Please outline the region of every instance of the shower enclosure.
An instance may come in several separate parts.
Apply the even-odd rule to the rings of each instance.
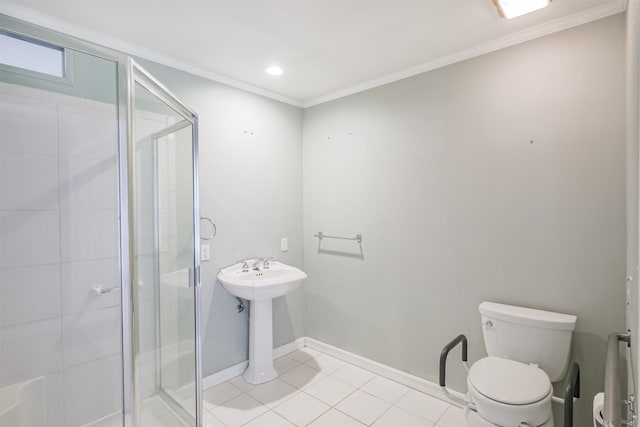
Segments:
[[[33,427],[118,426],[202,426],[199,302],[199,246],[197,116],[130,57],[2,15],[0,17],[0,425]]]

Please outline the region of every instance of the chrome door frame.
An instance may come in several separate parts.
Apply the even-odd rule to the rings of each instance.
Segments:
[[[129,56],[127,62],[128,73],[127,110],[130,114],[129,119],[133,125],[133,113],[134,109],[133,100],[135,83],[140,85],[177,112],[192,125],[192,164],[193,202],[194,206],[193,213],[193,242],[194,246],[193,275],[192,280],[194,292],[195,360],[196,412],[196,425],[201,427],[203,422],[202,405],[202,374],[200,304],[200,289],[201,285],[200,276],[200,229],[199,179],[198,160],[199,156],[198,143],[198,117],[196,113],[178,99],[169,89],[156,79],[146,70]],[[131,134],[129,140],[133,142],[129,146],[130,165],[135,165],[135,151],[133,140],[133,130],[131,125],[130,130]],[[135,242],[134,233],[131,231],[130,238],[131,250],[134,254]],[[130,168],[129,180],[133,183],[134,177],[134,168]],[[169,128],[183,126],[182,121]],[[136,272],[132,270],[131,279],[136,278]],[[133,194],[132,206],[135,206],[135,194]],[[136,266],[133,259],[131,266]]]

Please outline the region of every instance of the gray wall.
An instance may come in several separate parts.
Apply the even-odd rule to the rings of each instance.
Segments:
[[[618,15],[305,110],[303,118],[304,267],[310,277],[305,284],[308,336],[436,382],[440,349],[459,332],[469,336],[471,361],[485,355],[478,312],[479,303],[486,300],[576,314],[578,318],[572,357],[582,365],[583,395],[576,409],[581,413],[576,425],[589,425],[592,396],[603,387],[604,344],[608,332],[625,328],[625,154],[624,131],[624,15]],[[326,233],[344,235],[363,234],[362,255],[356,244],[323,241],[321,251],[312,235],[320,229]],[[452,363],[449,382],[454,389],[465,390],[463,367]]]
[[[291,265],[302,267],[302,145],[301,109],[239,90],[151,62],[140,60],[141,64],[169,88],[174,94],[198,113],[200,126],[200,189],[201,215],[211,217],[218,227],[217,237],[210,242],[212,261],[202,263],[203,370],[205,376],[246,360],[248,356],[248,325],[247,312],[238,315],[235,310],[237,302],[215,279],[220,268],[250,257],[273,257]],[[279,346],[305,335],[304,300],[301,289],[274,301],[274,345]],[[280,237],[288,237],[289,252],[280,252]],[[202,222],[203,234],[207,233],[207,224]]]

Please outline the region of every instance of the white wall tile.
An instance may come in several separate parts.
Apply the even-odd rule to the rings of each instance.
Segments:
[[[61,312],[60,295],[60,272],[58,264],[22,268],[0,269],[0,327],[5,327],[23,323],[43,320],[59,317]]]
[[[101,216],[101,233],[100,237],[101,247],[101,259],[116,258],[119,256],[119,220],[118,211],[114,210],[103,210]]]
[[[54,92],[49,92],[48,99],[52,102],[57,104],[68,105],[73,105],[80,106],[84,105],[84,100],[81,98],[60,93]]]
[[[12,94],[19,96],[22,99],[49,100],[49,95],[48,91],[43,90],[34,88],[28,86],[20,85],[11,85],[10,89]]]
[[[68,367],[121,353],[121,308],[117,306],[64,317],[63,322],[63,366]]]
[[[61,258],[62,262],[70,262],[92,260],[100,259],[102,248],[101,240],[102,232],[102,210],[76,210],[72,211],[60,211],[60,226]]]
[[[60,209],[65,210],[90,209],[102,209],[102,160],[92,156],[61,156],[60,161],[59,179],[60,185]]]
[[[101,192],[102,198],[102,209],[108,209],[117,210],[119,205],[118,170],[118,162],[116,157],[104,161],[102,165],[103,168],[102,173],[102,188]]]
[[[19,153],[0,153],[0,209],[8,210],[58,209],[58,168],[56,156]]]
[[[78,156],[95,157],[101,159],[108,159],[116,156],[118,144],[117,131],[117,116],[113,113],[95,110],[89,110],[82,106],[75,106],[59,105],[59,137],[60,155],[64,157],[71,156]]]
[[[97,418],[105,416],[121,409],[122,403],[122,381],[121,358],[119,355],[76,366],[65,370],[63,375],[64,383],[64,397],[65,427],[76,427],[87,423]]]
[[[0,151],[5,152],[33,153],[43,155],[57,155],[57,109],[55,104],[44,100],[28,99],[11,95],[3,95],[0,101]]]
[[[140,382],[140,392],[142,399],[150,397],[156,393],[157,387],[157,374],[156,351],[143,352],[141,357],[138,357],[136,367],[139,374]]]
[[[116,112],[116,105],[111,103],[97,101],[90,99],[84,99],[84,104],[86,108],[92,110],[96,110],[113,114],[117,113]]]
[[[0,386],[46,373],[48,426],[78,426],[121,409],[121,363],[120,290],[100,296],[90,296],[90,287],[97,284],[109,289],[120,284],[118,257],[117,115],[114,106],[22,87],[9,88],[3,85],[3,95],[0,101],[0,256]]]
[[[59,234],[58,213],[54,211],[2,211],[0,215],[0,234],[1,246],[0,268],[6,268],[33,265],[51,264],[59,262]]]
[[[156,335],[155,330],[156,326],[155,307],[153,300],[146,299],[144,300],[139,300],[138,315],[138,327],[140,332],[139,337],[140,343],[139,341],[140,348],[142,352],[152,351],[157,348],[156,341]],[[151,287],[151,283],[147,283],[146,287]]]
[[[46,401],[47,427],[66,427],[64,421],[63,398],[64,400],[62,372],[60,371],[45,376],[46,397]]]
[[[96,309],[120,305],[121,296],[120,291],[120,282],[119,263],[117,259],[105,259],[107,260],[90,261],[61,264],[61,279],[62,309],[64,315],[74,314]],[[108,293],[99,296],[90,294],[93,285],[100,285],[103,289],[118,288]]]
[[[12,87],[13,85],[4,82],[0,82],[0,94],[2,94],[4,96],[11,94]]]
[[[0,330],[0,378],[0,387],[59,370],[61,363],[61,332],[59,319],[48,320],[4,328]]]

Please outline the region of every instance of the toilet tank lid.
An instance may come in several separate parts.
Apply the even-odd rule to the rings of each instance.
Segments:
[[[521,307],[489,302],[485,301],[479,305],[479,310],[482,315],[492,318],[509,322],[523,325],[556,330],[565,330],[570,331],[574,330],[577,317],[573,315],[559,313]]]

